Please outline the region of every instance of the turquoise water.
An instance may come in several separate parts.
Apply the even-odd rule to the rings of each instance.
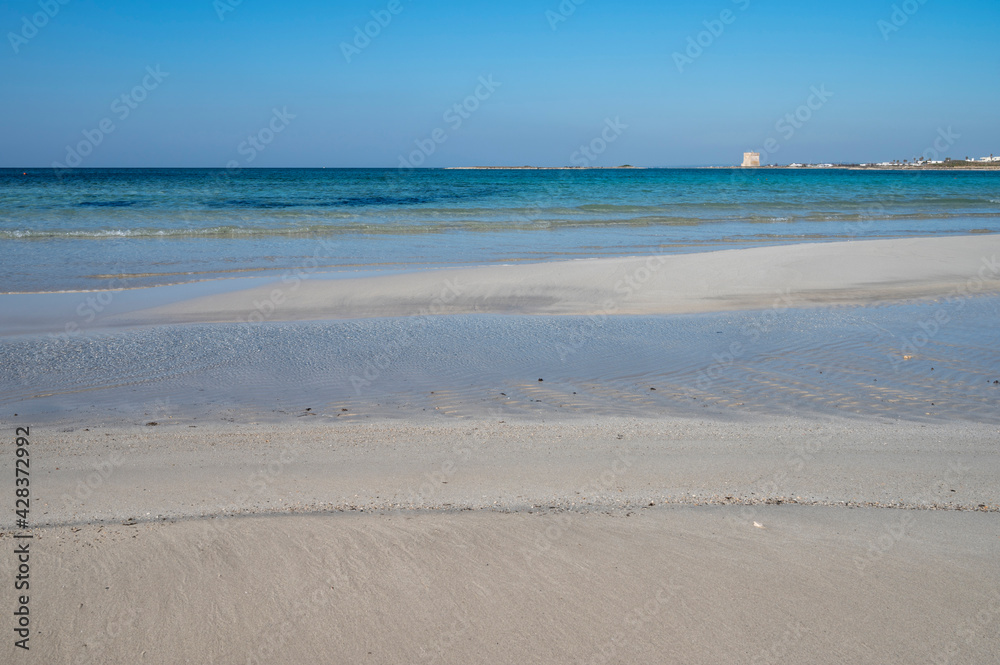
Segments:
[[[437,266],[675,252],[804,241],[918,236],[1000,231],[1000,172],[890,172],[823,170],[656,169],[646,170],[581,170],[223,169],[6,169],[0,170],[0,293],[140,287],[224,277],[273,276],[287,271],[398,270]]]

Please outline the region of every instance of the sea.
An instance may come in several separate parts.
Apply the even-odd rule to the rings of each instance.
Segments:
[[[194,169],[170,169],[0,169],[0,293],[38,293],[130,289],[209,280],[278,276],[290,271],[332,275],[659,253],[664,254],[792,243],[1000,232],[1000,172],[791,169]]]

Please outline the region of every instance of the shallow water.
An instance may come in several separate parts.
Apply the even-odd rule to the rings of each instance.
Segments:
[[[73,336],[13,336],[0,341],[0,398],[6,410],[37,422],[60,422],[83,426],[120,422],[192,423],[194,418],[242,422],[304,418],[353,419],[372,417],[506,417],[568,418],[597,414],[656,416],[838,415],[913,420],[966,420],[1000,424],[1000,359],[995,332],[1000,322],[1000,296],[885,305],[648,317],[545,317],[478,315],[290,323],[185,325],[87,333]]]
[[[280,274],[291,269],[328,270],[409,269],[440,266],[673,252],[838,239],[926,236],[1000,231],[1000,172],[881,172],[877,171],[696,169],[500,171],[373,169],[88,169],[65,171],[0,169],[0,293],[145,287],[207,279]]]

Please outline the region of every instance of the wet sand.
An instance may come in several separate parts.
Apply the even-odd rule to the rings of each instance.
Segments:
[[[996,238],[975,237],[764,248],[663,259],[605,260],[302,283],[279,304],[270,285],[142,309],[122,308],[64,335],[65,314],[21,320],[0,337],[0,391],[5,429],[30,426],[32,471],[32,651],[15,655],[25,662],[345,662],[693,662],[992,662],[1000,647],[1000,360],[993,332],[1000,321]],[[0,519],[0,541],[14,547],[12,513]],[[2,556],[0,578],[14,579],[14,558]],[[0,458],[1,474],[13,478],[13,455]],[[630,278],[643,287],[615,293]],[[256,310],[261,323],[236,323]],[[0,601],[13,608],[11,584]]]
[[[802,306],[861,303],[973,292],[997,292],[1000,287],[1000,235],[967,236],[802,244],[679,255],[585,260],[444,270],[347,280],[316,280],[276,282],[241,291],[196,298],[117,317],[107,322],[114,325],[163,323],[301,320],[482,313],[556,315],[671,314],[769,308],[791,304]]]
[[[990,334],[1000,323],[1000,296],[971,295],[904,302],[817,308],[786,307],[756,311],[664,316],[578,316],[466,315],[254,324],[190,324],[107,330],[67,337],[44,335],[9,337],[0,346],[0,402],[31,422],[66,426],[143,425],[150,421],[260,423],[299,423],[303,417],[342,421],[385,419],[417,422],[439,419],[476,419],[495,413],[500,419],[565,419],[595,416],[692,417],[731,420],[755,415],[841,417],[879,420],[1000,422],[1000,362]]]

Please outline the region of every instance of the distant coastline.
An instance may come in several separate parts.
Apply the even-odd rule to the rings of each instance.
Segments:
[[[527,165],[523,166],[463,166],[443,167],[447,170],[611,170],[659,168],[657,167],[639,167],[628,165],[609,167],[575,166],[532,166]]]
[[[460,166],[443,167],[446,170],[639,170],[679,168],[704,169],[788,170],[818,170],[823,169],[877,171],[995,171],[1000,170],[1000,162],[994,163],[952,162],[951,165],[939,164],[928,165],[912,164],[889,165],[883,164],[868,165],[864,164],[813,164],[791,165],[768,165],[745,167],[739,165],[719,166],[665,167],[647,167],[627,165],[607,167],[597,166]]]
[[[713,166],[700,168],[719,169],[734,168],[772,170],[776,169],[793,170],[828,169],[876,171],[954,171],[958,170],[969,171],[989,171],[1000,170],[1000,163],[957,163],[953,165],[936,164],[932,165],[908,164],[891,165],[883,164],[814,164],[792,165],[765,165],[757,167],[727,166]]]

